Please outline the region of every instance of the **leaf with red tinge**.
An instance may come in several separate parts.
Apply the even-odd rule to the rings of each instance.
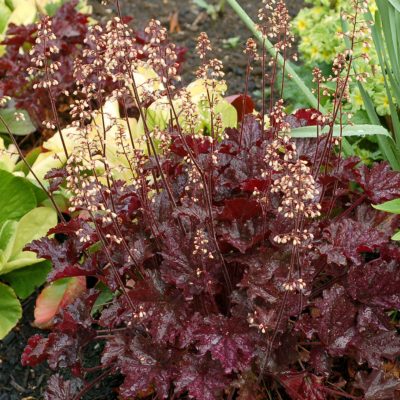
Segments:
[[[248,114],[252,114],[255,108],[255,105],[253,101],[249,96],[241,94],[236,94],[238,95],[234,95],[226,97],[225,100],[229,103],[234,106],[238,114],[238,120],[241,121],[243,120],[244,116]]]
[[[84,292],[86,291],[86,277],[75,277],[73,278],[69,278],[61,279],[52,283],[43,290],[36,300],[36,305],[34,313],[35,318],[34,325],[40,328],[48,328],[52,326],[56,315],[60,310],[70,304]]]
[[[48,339],[38,334],[36,334],[29,338],[28,342],[21,357],[21,364],[24,366],[29,366],[33,367],[43,362],[47,359],[47,355]]]
[[[292,114],[299,122],[301,126],[316,126],[317,124],[317,117],[323,115],[318,110],[311,108],[307,109],[301,109],[297,110],[294,114]]]
[[[255,200],[250,200],[246,198],[235,198],[233,199],[225,200],[224,208],[218,217],[221,220],[231,221],[236,220],[245,221],[257,215],[261,214],[261,207],[259,203]]]
[[[175,374],[174,361],[171,357],[171,352],[165,350],[161,347],[149,345],[148,341],[140,337],[132,337],[128,335],[114,335],[112,339],[107,342],[102,357],[103,364],[112,364],[114,362],[125,378],[123,383],[120,387],[120,394],[123,399],[133,399],[141,393],[146,392],[150,389],[156,388],[159,398],[167,398],[170,386]]]
[[[270,185],[270,180],[264,179],[256,179],[252,178],[254,179],[248,179],[242,182],[241,186],[240,187],[243,191],[252,193],[256,190],[260,192],[264,192]]]

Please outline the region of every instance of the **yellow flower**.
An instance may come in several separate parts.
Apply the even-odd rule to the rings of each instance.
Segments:
[[[308,27],[307,21],[306,18],[298,18],[296,21],[296,27],[299,32],[306,30]]]
[[[378,114],[378,115],[382,116],[389,115],[390,113],[389,99],[385,91],[380,92],[376,93],[373,96],[374,102],[376,106],[376,110]]]
[[[309,51],[310,51],[311,58],[316,58],[318,57],[320,53],[320,49],[316,46],[315,45],[311,46],[311,47]]]

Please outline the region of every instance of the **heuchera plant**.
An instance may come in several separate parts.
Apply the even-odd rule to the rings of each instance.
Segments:
[[[157,21],[151,21],[146,29],[149,39],[147,64],[158,73],[163,85],[151,92],[147,83],[137,84],[133,71],[142,63],[129,28],[117,17],[106,32],[94,27],[89,38],[98,41],[101,54],[94,63],[77,62],[75,68],[86,102],[76,102],[73,124],[82,136],[81,145],[92,150],[84,161],[79,151],[67,155],[67,167],[47,174],[51,184],[50,195],[62,187],[72,193],[70,213],[46,238],[32,242],[27,249],[52,262],[53,268],[48,278],[50,282],[61,278],[88,277],[88,289],[54,317],[50,334],[31,337],[22,357],[22,364],[32,366],[45,361],[57,373],[49,379],[45,400],[78,400],[107,376],[120,375],[124,378],[117,390],[122,399],[144,398],[249,399],[281,398],[300,399],[361,399],[394,398],[399,389],[396,359],[400,354],[400,343],[394,310],[399,309],[400,248],[389,239],[400,222],[397,215],[390,216],[370,207],[400,197],[400,175],[383,163],[367,168],[356,158],[342,159],[340,138],[333,137],[334,122],[342,121],[342,108],[352,71],[352,53],[340,54],[335,59],[331,81],[335,83],[333,114],[323,115],[317,110],[300,110],[295,115],[285,116],[281,94],[272,92],[269,106],[264,98],[260,114],[245,113],[246,97],[235,103],[243,117],[238,127],[223,130],[213,94],[223,75],[221,62],[210,56],[211,46],[206,34],[200,34],[197,49],[202,62],[196,76],[204,81],[211,118],[209,136],[196,133],[200,116],[187,90],[177,88],[177,56],[174,45],[166,44],[166,32]],[[114,179],[107,162],[105,146],[99,148],[85,137],[91,104],[103,95],[90,78],[93,73],[105,80],[113,76],[118,87],[111,97],[135,103],[144,124],[144,136],[139,140],[123,129],[118,143],[132,176],[129,182]],[[259,14],[261,34],[275,40],[276,47],[285,54],[293,41],[288,31],[288,13],[283,1],[264,2]],[[169,99],[171,116],[168,127],[148,129],[145,110],[152,101],[165,96]],[[329,131],[315,140],[291,140],[290,129],[310,125]],[[253,62],[260,62],[266,73],[266,52],[258,56],[255,42],[249,38],[245,51],[249,61],[245,94]],[[90,366],[85,358],[85,350],[98,341],[103,347],[97,367]],[[349,40],[359,40],[366,28],[354,18]],[[53,40],[49,20],[43,20],[39,38]],[[38,45],[32,52],[37,69],[45,56]],[[100,178],[93,166],[101,159],[106,173]],[[365,3],[355,0],[353,6],[360,16],[365,9]],[[99,142],[104,144],[108,130],[99,128]],[[313,75],[318,88],[323,77],[317,69]],[[100,288],[105,286],[112,294],[106,302]],[[174,105],[177,98],[183,99],[179,113]],[[54,85],[50,75],[40,85]],[[269,80],[263,73],[263,86]],[[64,368],[73,374],[63,375]]]

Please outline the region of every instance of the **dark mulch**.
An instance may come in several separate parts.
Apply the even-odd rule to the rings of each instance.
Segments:
[[[143,29],[147,21],[151,18],[158,18],[165,26],[169,27],[172,15],[178,11],[178,20],[181,30],[170,35],[172,41],[177,44],[188,48],[187,61],[184,66],[183,75],[184,82],[189,82],[193,80],[198,61],[194,51],[198,34],[203,31],[207,32],[215,48],[215,55],[224,62],[227,80],[230,94],[244,91],[245,59],[242,55],[243,46],[250,35],[247,29],[229,7],[214,21],[189,0],[121,0],[124,14],[134,16],[136,29]],[[24,305],[24,315],[23,319],[16,329],[0,343],[0,400],[38,400],[43,398],[43,391],[51,373],[45,364],[34,368],[25,368],[21,366],[20,361],[21,354],[29,337],[38,331],[29,325],[33,318],[34,297]],[[113,381],[104,381],[84,399],[91,400],[110,400],[118,398],[112,389]],[[251,17],[255,20],[261,0],[242,0],[241,3]],[[303,5],[303,0],[286,0],[291,14],[295,15]],[[110,14],[104,7],[93,1],[97,19],[107,18]],[[237,36],[241,37],[237,48],[224,48],[224,40]],[[250,84],[250,92],[259,86],[260,72],[256,69],[253,74],[254,78]],[[93,349],[92,353],[93,358],[98,357],[99,349]]]
[[[41,390],[50,374],[46,365],[39,366],[36,368],[24,368],[20,363],[21,354],[29,337],[38,331],[31,327],[30,323],[33,319],[34,298],[33,297],[24,304],[24,318],[15,330],[7,336],[4,340],[0,342],[0,400],[22,400],[20,399],[34,400],[28,396],[34,396],[35,399],[41,399]]]

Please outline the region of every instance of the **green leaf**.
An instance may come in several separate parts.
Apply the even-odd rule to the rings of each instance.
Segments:
[[[377,205],[373,205],[374,208],[378,210],[394,214],[400,214],[400,199],[396,199]]]
[[[114,293],[105,285],[101,282],[100,282],[96,285],[96,289],[97,289],[101,291],[93,306],[91,311],[91,315],[93,316],[99,311],[103,309],[105,305],[107,305],[108,302],[113,299],[114,295]]]
[[[5,1],[0,1],[0,34],[4,32],[5,31],[8,24],[9,19],[12,12],[7,6],[4,2]]]
[[[6,6],[7,6],[12,12],[15,8],[13,1],[14,0],[6,0],[4,1]]]
[[[396,233],[391,239],[395,241],[400,241],[400,231]]]
[[[59,2],[52,2],[45,5],[45,10],[48,16],[54,16],[54,13],[55,15],[58,9],[59,9],[63,2],[61,1],[57,1]]]
[[[228,103],[228,102],[224,100],[219,102],[215,108],[215,113],[217,114],[221,114],[222,122],[223,129],[228,128],[235,128],[237,127],[238,115],[236,110],[234,106]]]
[[[5,221],[0,229],[0,271],[3,265],[7,262],[11,255],[16,235],[18,223],[15,221]]]
[[[48,230],[55,226],[57,222],[57,213],[53,208],[41,207],[33,209],[29,212],[18,222],[13,240],[11,254],[8,247],[7,255],[9,255],[7,259],[3,259],[3,263],[0,266],[0,275],[9,273],[14,270],[32,265],[42,261],[36,257],[35,253],[28,251],[23,251],[23,248],[33,240],[39,239],[47,234]]]
[[[34,194],[38,205],[42,205],[43,202],[47,199],[48,199],[48,196],[44,190],[38,186],[33,182],[28,179],[26,179],[26,180],[30,186],[30,187]]]
[[[36,127],[33,124],[28,113],[24,110],[8,109],[0,109],[0,115],[10,130],[13,135],[24,136],[32,133],[36,131]],[[15,112],[21,113],[25,116],[25,120],[17,121],[15,117]],[[2,120],[0,122],[0,133],[8,133],[8,131]]]
[[[378,136],[377,138],[380,149],[384,157],[390,164],[392,168],[396,170],[400,170],[400,157],[398,156],[398,152],[394,145],[393,140],[382,136]],[[377,125],[381,122],[377,114],[371,97],[358,81],[358,87],[363,98],[364,104],[369,118],[371,123]]]
[[[333,126],[333,136],[338,137],[342,136],[345,137],[358,136],[375,135],[379,135],[391,138],[390,133],[383,126],[379,125],[360,125],[346,126],[342,128],[338,125]],[[291,130],[291,136],[295,138],[317,138],[317,128],[314,126],[308,126],[306,127],[296,128]],[[329,131],[329,127],[326,127],[322,132],[322,134],[327,134]]]
[[[24,178],[16,177],[12,174],[6,171],[0,170],[0,224],[7,220],[17,220],[31,210],[36,207],[37,203],[35,195],[28,182]]]
[[[47,232],[57,224],[57,214],[54,209],[46,207],[40,207],[32,210],[23,217],[19,222],[17,228],[16,237],[11,256],[11,260],[20,254],[25,246],[34,240],[39,239],[47,234]],[[29,253],[28,251],[23,253]]]
[[[22,308],[20,303],[13,290],[9,287],[2,283],[0,283],[0,340],[4,339],[5,336],[15,327],[19,320],[22,316]]]
[[[10,284],[13,289],[18,297],[23,300],[29,297],[35,290],[37,288],[41,286],[45,283],[47,275],[51,270],[51,263],[48,261],[44,261],[28,267],[16,270],[1,277],[3,280]]]
[[[34,22],[36,18],[37,11],[35,2],[31,0],[19,0],[14,3],[15,8],[10,17],[9,23],[13,23],[17,25],[26,25],[30,24]]]
[[[388,0],[399,13],[400,11],[400,0]]]
[[[43,150],[39,147],[32,149],[29,153],[25,155],[25,161],[29,164],[27,165],[32,166],[41,152]],[[30,171],[23,160],[22,160],[17,163],[15,167],[15,171],[21,171],[26,175],[28,175]]]

